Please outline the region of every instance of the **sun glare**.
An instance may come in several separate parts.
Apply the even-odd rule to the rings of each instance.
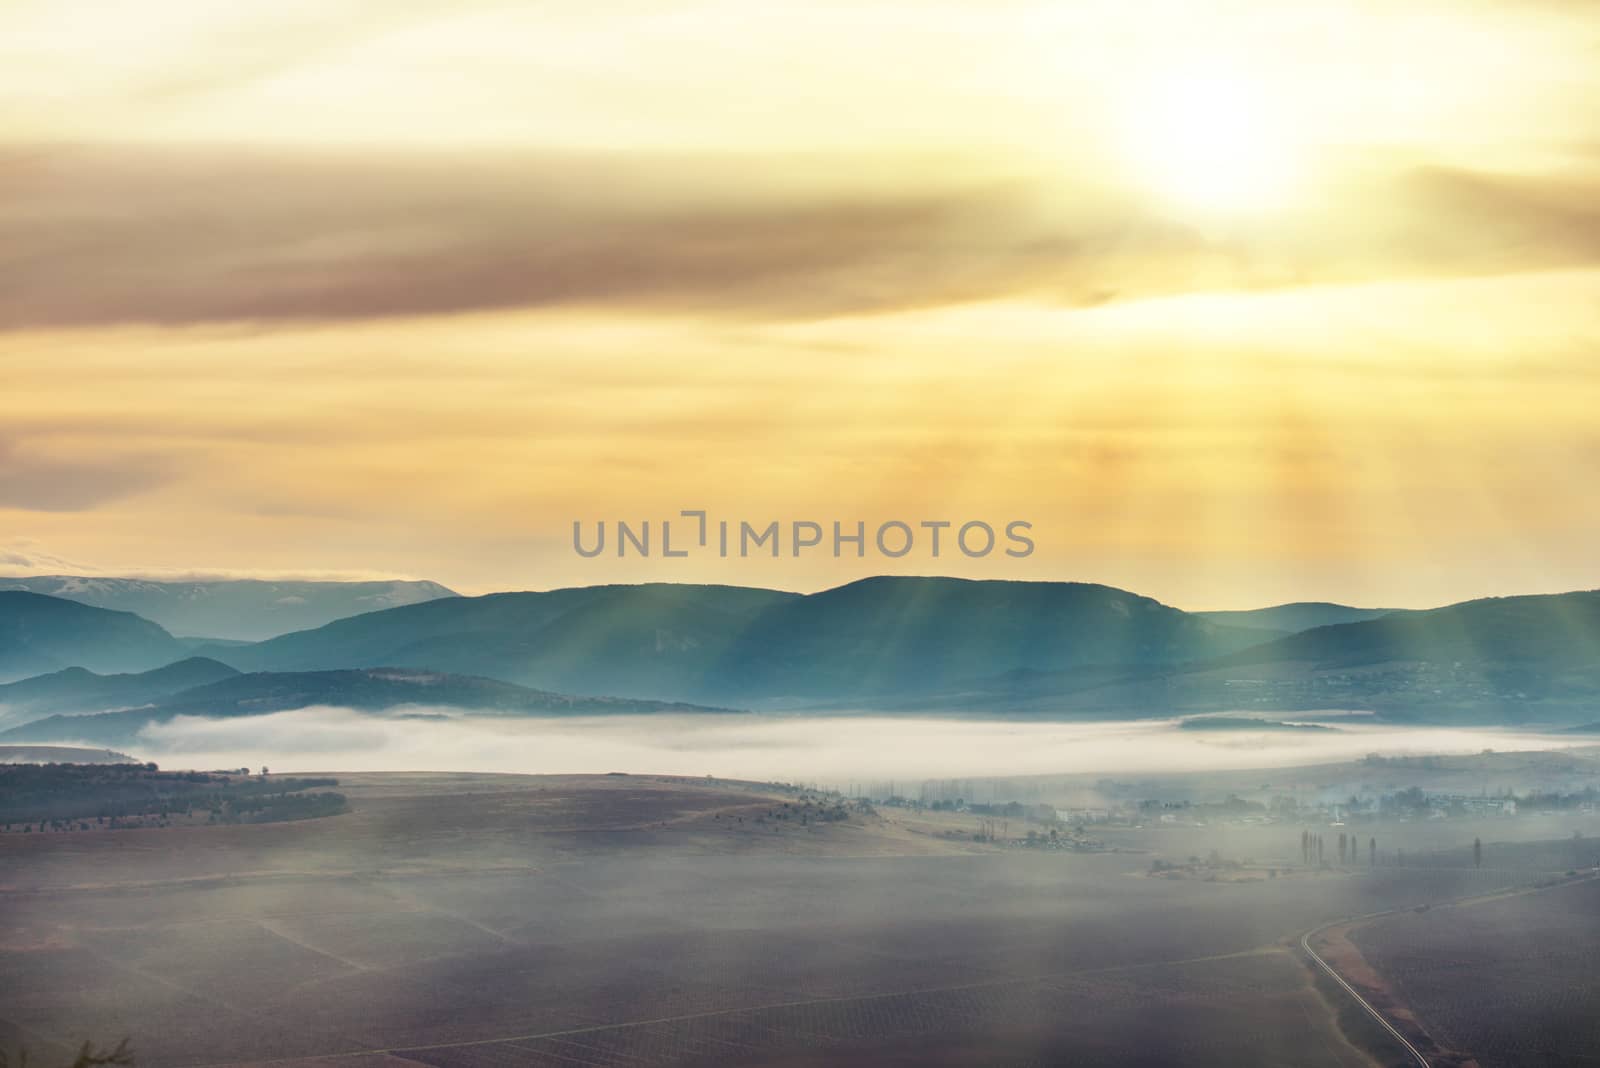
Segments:
[[[1124,149],[1132,178],[1164,203],[1184,211],[1217,215],[1247,214],[1276,207],[1288,193],[1296,173],[1291,131],[1281,118],[1267,88],[1226,70],[1177,71],[1151,84],[1133,100],[1123,120]]]

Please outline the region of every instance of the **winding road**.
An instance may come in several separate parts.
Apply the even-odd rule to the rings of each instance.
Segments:
[[[1311,947],[1310,938],[1331,927],[1351,921],[1339,921],[1334,924],[1328,924],[1302,935],[1301,946],[1308,956],[1358,1003],[1371,1016],[1404,1047],[1416,1064],[1423,1068],[1429,1068],[1429,1063],[1423,1054],[1373,1006],[1360,994],[1330,965]]]

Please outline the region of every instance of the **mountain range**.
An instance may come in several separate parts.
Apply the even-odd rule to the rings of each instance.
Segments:
[[[1090,584],[977,581],[943,578],[879,577],[808,595],[736,587],[660,584],[591,587],[453,599],[377,612],[242,648],[196,650],[245,670],[298,671],[389,664],[416,665],[566,691],[702,701],[769,702],[788,698],[835,699],[938,690],[1004,671],[1176,664],[1237,652],[1276,634],[1220,626],[1125,591]]]
[[[151,622],[32,594],[0,592],[0,666],[44,665],[55,673],[0,688],[0,705],[14,722],[48,715],[133,709],[229,715],[308,704],[457,704],[441,696],[459,688],[459,707],[484,709],[502,697],[523,712],[570,710],[577,701],[599,701],[592,711],[658,710],[661,702],[760,709],[873,710],[978,715],[1117,717],[1209,711],[1368,709],[1390,719],[1472,723],[1587,723],[1600,718],[1600,592],[1483,599],[1437,609],[1387,611],[1328,604],[1296,604],[1242,613],[1188,613],[1124,590],[1095,585],[880,576],[812,594],[712,585],[618,585],[437,599],[369,612],[251,644],[202,644],[192,651]],[[418,696],[421,678],[436,678],[434,693]]]
[[[452,590],[430,581],[304,581],[240,579],[201,581],[155,581],[140,579],[51,575],[21,578],[0,578],[0,590],[19,590],[48,595],[102,608],[132,612],[162,626],[175,635],[254,641],[322,625],[333,620],[380,609],[457,596]]]
[[[182,715],[220,718],[251,716],[328,705],[366,712],[391,712],[417,709],[416,714],[437,714],[437,710],[499,716],[710,714],[730,710],[679,703],[600,697],[583,697],[536,690],[496,680],[395,668],[294,673],[233,673],[217,681],[176,691],[138,708],[85,714],[47,716],[0,733],[0,742],[7,744],[63,740],[96,746],[133,745],[143,726]]]
[[[239,675],[236,669],[207,658],[191,657],[149,671],[137,673],[99,674],[80,667],[73,667],[0,686],[0,724],[38,718],[54,713],[88,713],[147,705],[183,691]]]
[[[733,655],[740,636],[765,612],[802,599],[797,593],[711,585],[652,585],[569,588],[537,593],[506,593],[442,600],[371,613],[242,648],[201,647],[195,651],[249,671],[301,671],[400,664],[465,675],[484,676],[557,691],[689,700],[728,695],[715,673]]]
[[[186,648],[162,627],[130,612],[110,611],[59,598],[29,592],[0,590],[0,683],[76,666],[99,672],[141,671],[182,658]]]

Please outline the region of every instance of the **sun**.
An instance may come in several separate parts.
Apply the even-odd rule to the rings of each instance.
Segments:
[[[1166,205],[1187,213],[1217,216],[1253,214],[1280,206],[1294,185],[1298,168],[1292,127],[1282,119],[1269,88],[1234,70],[1191,69],[1171,72],[1149,83],[1133,96],[1122,119],[1123,150],[1133,180]]]

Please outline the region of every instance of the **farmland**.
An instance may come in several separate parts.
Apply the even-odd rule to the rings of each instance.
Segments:
[[[1487,1068],[1525,1068],[1593,1063],[1600,1046],[1600,1001],[1594,981],[1600,966],[1600,881],[1584,879],[1533,892],[1390,916],[1355,929],[1351,936],[1361,953],[1442,1047]]]
[[[339,776],[350,812],[298,822],[0,836],[0,1049],[27,1046],[46,1065],[86,1038],[110,1044],[127,1035],[144,1065],[399,1066],[971,1063],[1372,1065],[1372,1054],[1351,1045],[1294,949],[1299,932],[1346,917],[1527,884],[1526,869],[1440,866],[1234,883],[1145,878],[1146,852],[1056,853],[990,848],[924,823],[856,809],[840,820],[796,791],[758,784],[629,776],[547,777],[373,774]],[[1278,830],[1285,855],[1298,845]]]

